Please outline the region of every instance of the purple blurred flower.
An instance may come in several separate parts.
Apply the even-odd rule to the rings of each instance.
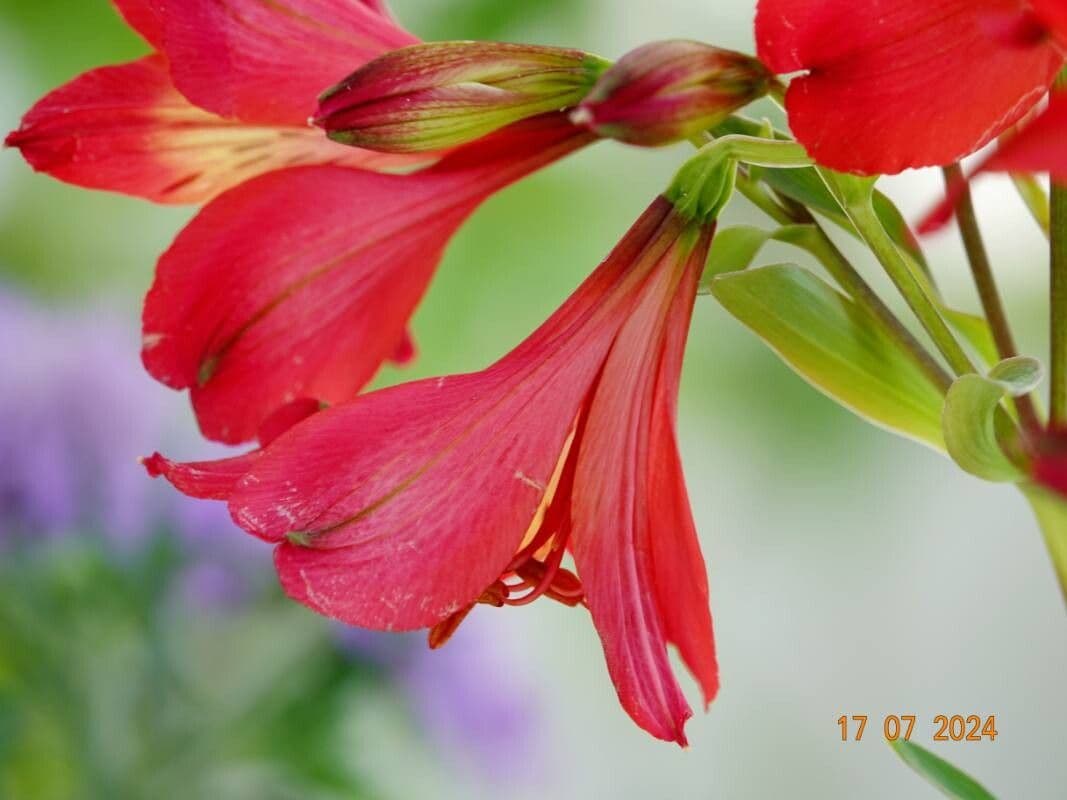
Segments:
[[[136,322],[103,310],[81,311],[35,308],[27,299],[0,287],[0,357],[5,377],[0,394],[0,546],[17,538],[32,545],[74,535],[98,534],[119,550],[131,550],[162,528],[177,535],[191,557],[210,554],[208,559],[194,562],[189,580],[203,582],[213,572],[216,589],[199,593],[200,597],[237,598],[243,578],[237,565],[263,555],[231,522],[224,506],[194,502],[146,478],[137,457],[164,444],[180,452],[182,440],[193,439],[191,424],[175,431],[172,422],[191,418],[181,400],[153,382],[140,367]],[[218,585],[227,571],[234,585],[225,591]]]
[[[444,648],[430,651],[425,633],[405,634],[383,633],[338,625],[340,646],[353,657],[372,663],[387,671],[406,696],[419,730],[453,763],[464,765],[497,783],[535,780],[545,757],[539,726],[537,688],[529,675],[523,673],[516,642],[486,614],[468,618]]]

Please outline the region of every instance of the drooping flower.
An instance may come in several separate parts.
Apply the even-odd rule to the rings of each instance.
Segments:
[[[806,72],[792,81],[785,100],[793,133],[819,163],[839,170],[869,174],[891,174],[908,168],[952,163],[984,146],[1030,111],[1046,91],[1064,62],[1064,44],[1042,24],[1054,22],[1051,0],[1031,4],[1018,0],[832,0],[814,4],[805,0],[760,0],[757,15],[757,38],[760,57],[776,73]]]
[[[628,53],[604,73],[573,114],[571,119],[602,136],[642,146],[659,146],[685,140],[717,125],[734,112],[766,94],[774,77],[756,58],[693,41],[675,40],[649,44]]]
[[[324,615],[361,627],[395,631],[429,628],[431,646],[442,645],[476,604],[523,605],[545,595],[568,605],[586,604],[603,642],[608,667],[623,707],[640,726],[659,738],[685,743],[684,722],[692,714],[671,671],[666,645],[675,645],[710,703],[718,687],[706,574],[690,511],[675,436],[675,410],[682,357],[696,290],[714,230],[714,219],[731,186],[728,172],[696,166],[682,171],[671,192],[655,201],[602,265],[548,321],[507,356],[481,372],[422,381],[375,392],[311,416],[264,449],[219,463],[178,464],[154,455],[147,465],[189,495],[227,499],[232,516],[248,532],[276,545],[275,564],[288,595]],[[573,555],[577,574],[561,566],[567,552]]]
[[[520,123],[450,154],[431,168],[404,176],[330,167],[296,168],[258,178],[219,197],[185,229],[161,259],[144,308],[144,363],[153,377],[176,389],[189,389],[201,428],[206,437],[232,443],[248,441],[274,409],[300,398],[312,398],[333,404],[353,398],[387,358],[410,347],[405,331],[409,318],[424,294],[449,240],[470,214],[492,193],[593,140],[592,135],[572,126],[562,114],[551,114]]]
[[[449,148],[473,141],[521,119],[575,106],[587,93],[608,64],[602,59],[581,51],[539,46],[480,42],[445,42],[415,45],[388,53],[364,66],[322,96],[314,122],[338,142],[385,152],[421,152]]]

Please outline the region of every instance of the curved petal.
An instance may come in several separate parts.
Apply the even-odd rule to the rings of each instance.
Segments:
[[[252,438],[263,419],[277,407],[305,395],[333,404],[353,398],[385,360],[396,354],[410,316],[425,291],[449,238],[486,196],[591,139],[554,114],[455,153],[428,170],[401,177],[333,167],[296,168],[262,176],[219,197],[191,223],[162,258],[144,307],[144,362],[150,373],[172,388],[190,388],[202,431],[209,437],[234,444]]]
[[[1064,61],[1050,40],[1028,48],[1003,45],[987,32],[988,21],[998,15],[1021,13],[1018,0],[828,0],[816,4],[805,0],[760,0],[757,15],[757,39],[761,59],[778,73],[806,70],[808,74],[792,81],[786,98],[792,131],[818,162],[835,169],[870,174],[895,173],[908,168],[951,163],[983,146],[1024,115],[1040,99]]]
[[[89,188],[122,192],[164,203],[197,203],[206,201],[229,188],[265,172],[301,164],[334,164],[378,169],[399,168],[417,161],[336,145],[311,128],[254,127],[228,121],[193,106],[172,86],[164,58],[152,56],[134,62],[92,70],[47,95],[27,113],[20,128],[7,137],[6,145],[18,147],[32,167],[64,181]]]
[[[252,123],[304,125],[315,110],[317,96],[366,62],[387,51],[415,43],[417,39],[382,14],[378,3],[340,0],[160,0],[165,37],[164,50],[172,64],[171,71],[177,87],[194,103],[222,116]]]
[[[698,268],[688,271],[673,301],[667,322],[664,350],[659,367],[652,412],[648,474],[652,529],[650,539],[657,598],[667,640],[676,646],[683,661],[700,686],[706,708],[713,701],[719,689],[717,661],[709,599],[707,571],[693,520],[675,433],[676,409],[682,363],[700,272]]]
[[[700,676],[706,697],[715,692],[714,661],[703,663],[710,645],[710,616],[706,628],[694,605],[706,601],[698,582],[693,597],[664,603],[665,592],[682,590],[680,584],[661,589],[660,581],[684,574],[688,579],[700,568],[679,563],[696,544],[686,530],[671,531],[666,524],[688,520],[689,508],[675,505],[686,498],[675,491],[663,497],[654,493],[665,478],[653,472],[662,465],[662,424],[673,427],[673,419],[655,421],[655,415],[667,413],[675,398],[657,397],[657,386],[672,388],[660,374],[666,340],[678,332],[668,333],[667,326],[687,322],[690,297],[685,297],[685,313],[669,314],[678,294],[693,293],[710,244],[710,233],[690,253],[669,252],[613,345],[588,411],[586,428],[580,440],[572,510],[573,555],[621,704],[639,726],[658,738],[686,745],[684,725],[692,713],[673,674],[667,652],[668,641],[678,642]],[[679,364],[673,352],[668,362],[671,369]],[[684,275],[673,266],[684,259]]]
[[[142,460],[143,465],[151,477],[163,477],[181,492],[191,497],[202,499],[223,500],[228,499],[238,482],[250,469],[262,453],[258,450],[235,457],[213,461],[181,463],[170,460],[158,453]]]
[[[1067,97],[1057,93],[1052,95],[1049,105],[1044,112],[1018,134],[1004,142],[982,168],[983,171],[995,171],[1049,173],[1058,180],[1067,180]]]
[[[150,44],[157,49],[162,48],[163,36],[162,27],[157,10],[153,4],[154,0],[112,0],[122,18]]]

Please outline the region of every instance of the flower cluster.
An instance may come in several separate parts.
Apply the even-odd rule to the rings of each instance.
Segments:
[[[875,421],[945,448],[970,472],[1049,480],[1052,433],[1035,423],[1018,438],[1006,397],[1026,424],[1037,419],[1027,400],[1035,375],[989,312],[1002,365],[981,376],[949,327],[955,317],[936,293],[918,244],[892,204],[864,178],[930,165],[949,166],[1001,137],[1003,144],[981,169],[1067,174],[1067,94],[1041,105],[1065,63],[1067,14],[1056,0],[823,0],[760,0],[756,22],[759,59],[690,40],[641,46],[615,63],[575,49],[473,42],[421,43],[397,25],[381,0],[189,0],[179,3],[115,0],[122,14],[158,52],[142,60],[88,73],[42,99],[8,139],[33,166],[69,182],[169,202],[207,203],[160,260],[143,314],[143,362],[166,386],[188,391],[203,435],[229,445],[257,441],[256,449],[223,460],[180,463],[155,453],[144,465],[190,496],[225,501],[239,527],[274,546],[276,570],[288,596],[324,615],[360,627],[394,631],[428,629],[431,647],[441,647],[476,606],[520,606],[542,597],[589,610],[621,703],[637,724],[658,738],[684,743],[689,708],[667,658],[674,645],[709,704],[719,688],[706,571],[689,506],[674,428],[680,373],[693,304],[702,286],[822,389]],[[408,326],[453,235],[490,195],[599,139],[653,147],[691,140],[700,148],[606,258],[549,319],[507,355],[485,369],[360,394],[384,362],[415,357]],[[741,272],[752,262],[722,264],[712,249],[720,212],[737,188],[784,227],[773,235],[819,256],[846,294],[788,267]],[[897,320],[826,236],[812,210],[864,239],[922,322],[949,370]],[[735,113],[767,94],[783,103],[795,139]],[[836,324],[849,332],[805,350],[812,327]],[[766,323],[814,308],[825,310],[802,326]],[[943,218],[966,196],[966,182],[952,182]]]

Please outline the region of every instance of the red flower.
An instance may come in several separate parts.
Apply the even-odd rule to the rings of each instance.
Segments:
[[[684,722],[692,714],[671,671],[666,645],[674,643],[710,703],[718,686],[706,575],[690,511],[675,436],[675,411],[682,356],[698,282],[715,224],[692,221],[664,197],[651,206],[604,263],[548,321],[506,357],[482,372],[422,381],[372,393],[310,417],[261,451],[222,462],[180,465],[155,456],[147,464],[188,494],[227,498],[232,515],[244,529],[276,545],[276,566],[287,594],[322,614],[364,627],[391,630],[431,628],[431,644],[441,645],[475,604],[522,605],[544,595],[570,605],[586,604],[603,642],[606,659],[622,705],[640,726],[659,738],[685,743]],[[566,552],[573,554],[577,576],[560,566]]]
[[[786,99],[790,123],[797,138],[818,162],[839,170],[871,174],[899,172],[907,168],[951,163],[987,144],[1026,114],[1046,91],[1064,61],[1062,45],[1038,23],[1054,23],[1051,0],[1038,2],[1040,17],[1022,0],[785,0],[760,0],[757,15],[757,37],[760,56],[776,73],[807,72],[792,81]]]
[[[428,156],[383,155],[334,143],[306,124],[320,92],[371,58],[417,41],[385,16],[382,0],[185,0],[173,3],[121,0],[120,11],[161,53],[132,63],[89,72],[39,101],[8,140],[37,168],[78,185],[128,192],[162,202],[210,202],[162,258],[144,309],[144,363],[152,375],[175,389],[189,389],[204,435],[232,444],[249,440],[275,408],[305,396],[334,403],[353,398],[387,359],[406,360],[415,352],[405,329],[452,234],[488,195],[593,139],[557,114],[533,120],[451,154],[426,171],[403,176],[365,170],[425,163]]]

